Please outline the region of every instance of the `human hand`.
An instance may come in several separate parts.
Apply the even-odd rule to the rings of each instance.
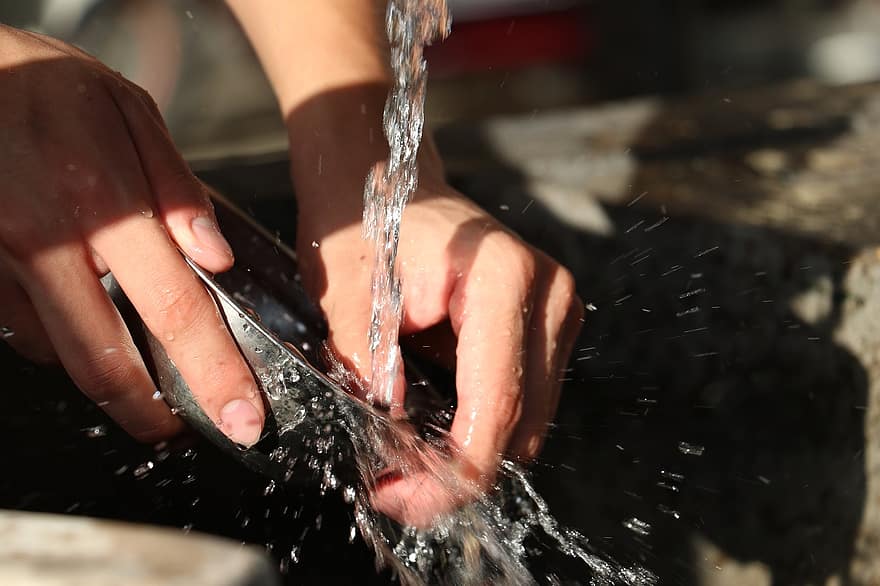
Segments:
[[[5,191],[0,201],[0,324],[13,334],[5,339],[20,353],[40,361],[60,360],[76,384],[134,437],[147,442],[166,439],[182,427],[164,402],[152,399],[156,389],[129,334],[98,278],[111,270],[152,334],[160,341],[208,415],[231,438],[244,446],[255,443],[262,430],[263,409],[255,382],[229,334],[212,299],[185,264],[178,247],[204,268],[216,272],[228,269],[233,263],[232,251],[219,232],[207,192],[176,151],[154,102],[146,93],[83,52],[51,38],[0,26],[0,173]]]
[[[454,468],[462,483],[418,472],[379,483],[373,498],[375,507],[404,522],[420,525],[492,484],[501,455],[528,460],[538,455],[546,430],[554,415],[559,399],[561,370],[565,367],[581,322],[583,307],[577,298],[572,275],[553,260],[520,240],[492,217],[444,183],[439,172],[422,168],[421,186],[402,217],[399,262],[403,301],[402,340],[413,338],[442,355],[449,349],[455,353],[457,410],[450,432]],[[323,308],[329,324],[329,343],[340,359],[369,384],[370,362],[367,334],[370,321],[370,279],[373,258],[372,243],[362,240],[360,225],[337,217],[346,213],[341,205],[316,209],[307,199],[301,206],[298,247],[304,283]],[[402,405],[405,386],[399,379],[392,404]]]

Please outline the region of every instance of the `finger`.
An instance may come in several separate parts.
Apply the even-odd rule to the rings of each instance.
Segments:
[[[4,263],[0,263],[0,337],[21,355],[35,363],[46,364],[57,362],[58,359],[51,342],[27,294],[7,268]]]
[[[221,272],[230,268],[233,263],[233,251],[221,233],[215,217],[208,190],[193,174],[177,150],[165,126],[155,103],[147,93],[133,84],[126,82],[115,86],[112,90],[116,102],[122,113],[138,154],[145,177],[158,207],[158,211],[174,240],[186,254],[201,266],[212,272]]]
[[[100,160],[113,160],[115,164],[104,169],[106,176],[95,178],[88,190],[74,193],[91,213],[81,215],[79,225],[83,237],[111,270],[148,328],[159,340],[189,386],[203,410],[232,441],[249,446],[258,441],[262,429],[263,405],[253,378],[231,337],[212,299],[185,262],[166,232],[166,227],[152,211],[153,200],[142,171],[150,156],[162,157],[168,154],[124,147],[132,144],[133,134],[120,115],[119,125],[105,125],[107,136],[98,143]],[[123,95],[124,84],[109,83],[108,88]],[[139,155],[144,156],[147,161],[139,161]]]
[[[123,322],[91,268],[86,252],[81,246],[69,245],[46,249],[32,258],[26,268],[20,271],[22,281],[62,363],[78,387],[134,437],[143,441],[157,441],[166,439],[177,433],[182,425],[163,402],[152,399],[155,387]]]
[[[347,372],[355,374],[345,381],[348,391],[365,400],[371,389],[372,361],[369,339],[371,301],[370,292],[373,253],[369,244],[365,243],[358,250],[352,251],[350,243],[352,238],[359,240],[359,226],[350,226],[323,240],[318,248],[312,248],[308,242],[299,244],[301,268],[305,285],[312,298],[317,298],[327,320],[328,330],[328,344],[333,354],[333,359],[339,361]],[[402,415],[402,405],[405,389],[405,379],[401,368],[395,380],[393,389],[391,411],[394,416]],[[340,259],[344,259],[343,265],[351,266],[351,255],[358,255],[354,268],[343,275],[336,275],[332,278],[327,278],[328,267],[340,265]],[[396,359],[401,365],[399,349]]]
[[[456,382],[458,398],[457,410],[450,432],[465,457],[483,476],[483,485],[493,482],[497,463],[521,415],[524,365],[523,350],[526,346],[533,294],[531,287],[534,277],[534,259],[525,252],[508,255],[512,259],[501,263],[497,259],[506,257],[498,254],[487,254],[485,263],[478,257],[471,272],[453,294],[449,306],[452,325],[458,336]],[[510,239],[506,234],[495,238]]]
[[[431,446],[405,446],[412,457],[408,458],[406,453],[400,455],[404,462],[398,463],[400,469],[385,474],[374,482],[370,496],[373,507],[404,524],[422,528],[430,527],[437,517],[453,510],[459,505],[477,499],[482,487],[471,481],[472,476],[462,473],[455,460],[451,461]]]
[[[501,233],[485,238],[501,245],[502,255],[495,246],[484,246],[483,258],[477,257],[471,270],[454,287],[448,304],[452,329],[458,335],[456,381],[458,404],[450,432],[452,463],[389,475],[380,482],[371,498],[378,509],[393,517],[418,526],[428,525],[434,517],[472,499],[494,481],[498,461],[520,417],[524,366],[523,357],[532,300],[531,284],[534,276],[533,258],[526,254],[508,254],[511,237]],[[490,258],[513,258],[505,263]]]
[[[112,229],[96,231],[91,237],[91,243],[107,264],[152,334],[159,340],[189,386],[203,410],[231,439],[247,447],[257,442],[261,434],[264,411],[255,381],[233,341],[213,300],[172,243],[158,220],[134,213],[117,220]]]
[[[562,381],[562,370],[567,364],[580,324],[579,319],[582,306],[577,299],[573,278],[568,271],[546,258],[537,276],[538,287],[530,325],[522,415],[509,445],[508,453],[515,457],[530,460],[538,455],[558,406]]]
[[[350,390],[362,399],[368,399],[389,407],[393,416],[402,415],[405,389],[405,380],[403,375],[401,354],[398,346],[393,346],[388,354],[377,353],[375,357],[371,353],[368,333],[370,326],[370,297],[355,295],[340,301],[335,299],[326,299],[327,308],[326,313],[328,325],[328,342],[337,358],[362,381],[362,386]],[[379,384],[373,378],[373,359],[379,364],[397,364],[397,371],[393,381],[390,401],[379,388]],[[386,336],[398,336],[396,332],[386,332]]]
[[[508,291],[510,297],[499,303],[496,292],[490,289],[475,287],[466,294],[468,314],[463,318],[458,333],[458,364],[456,372],[456,386],[458,390],[458,405],[450,432],[460,447],[464,456],[486,477],[486,484],[492,482],[499,456],[504,450],[522,411],[523,363],[523,350],[528,332],[525,326],[530,303],[526,290]]]

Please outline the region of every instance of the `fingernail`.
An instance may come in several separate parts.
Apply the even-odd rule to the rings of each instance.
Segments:
[[[191,223],[192,230],[198,241],[203,247],[225,258],[233,258],[233,253],[229,244],[220,232],[216,223],[210,218],[206,216],[196,216]]]
[[[246,447],[250,447],[259,441],[262,429],[262,418],[254,405],[244,399],[236,399],[226,404],[221,410],[219,427],[231,440]]]

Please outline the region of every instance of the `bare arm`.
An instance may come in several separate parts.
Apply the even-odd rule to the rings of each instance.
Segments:
[[[403,216],[399,254],[404,303],[402,335],[432,333],[439,347],[455,347],[458,411],[451,429],[461,475],[482,488],[492,483],[500,455],[531,458],[538,454],[547,424],[554,417],[559,393],[559,371],[565,366],[578,330],[582,307],[576,298],[572,276],[551,259],[522,242],[490,216],[445,183],[440,161],[429,138],[420,151],[420,187]],[[388,155],[381,129],[382,112],[389,81],[382,20],[385,2],[370,0],[228,0],[249,34],[277,92],[290,135],[292,175],[300,208],[297,245],[305,285],[319,301],[328,319],[331,345],[345,362],[364,378],[371,371],[367,335],[370,313],[371,245],[361,239],[360,218],[364,178],[371,167]],[[449,495],[436,479],[409,477],[384,486],[374,498],[378,507],[401,520],[422,525],[451,505]]]

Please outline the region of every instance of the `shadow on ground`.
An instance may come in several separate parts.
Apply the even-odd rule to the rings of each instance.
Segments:
[[[579,294],[589,306],[555,427],[534,477],[560,518],[583,532],[603,552],[620,561],[634,561],[655,572],[664,584],[713,584],[714,564],[725,560],[700,559],[708,551],[696,543],[707,540],[735,561],[764,563],[774,584],[821,584],[834,574],[846,579],[865,499],[864,418],[869,383],[867,372],[854,355],[833,340],[846,295],[842,283],[854,250],[766,228],[721,224],[693,217],[675,217],[637,206],[594,204],[613,234],[604,237],[572,226],[543,206],[525,178],[498,158],[483,165],[489,171],[453,178],[457,186],[537,246],[567,264],[575,272]],[[630,188],[634,198],[657,185],[637,173]],[[677,146],[669,155],[680,159],[694,154]]]

